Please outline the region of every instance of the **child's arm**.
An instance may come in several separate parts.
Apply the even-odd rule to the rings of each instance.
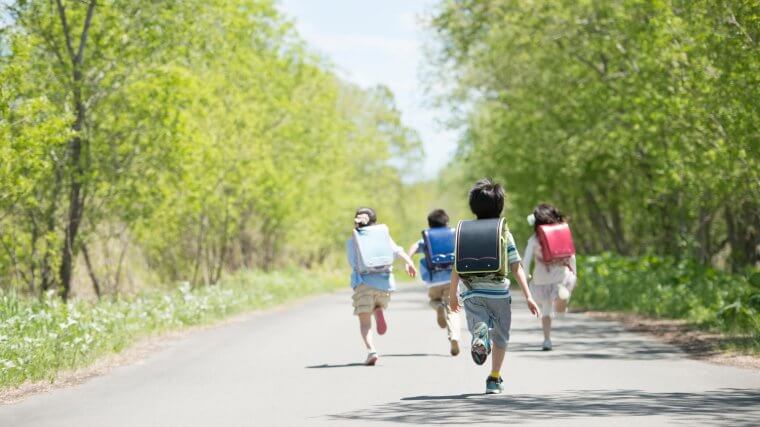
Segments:
[[[461,308],[459,304],[458,286],[459,280],[459,276],[456,271],[452,271],[449,292],[449,300],[450,309],[454,312],[459,312]]]
[[[524,252],[524,257],[522,261],[522,265],[523,269],[526,274],[526,276],[530,277],[531,263],[533,258],[534,250],[534,238],[529,238],[526,248]]]
[[[410,256],[403,252],[403,250],[399,252],[399,256],[405,261],[406,265],[406,271],[409,276],[413,278],[417,276],[417,271],[414,265],[414,263]]]
[[[356,257],[355,249],[353,245],[353,241],[352,240],[348,240],[346,244],[346,254],[347,260],[352,269],[355,269],[356,261],[355,257]]]
[[[410,256],[406,254],[400,246],[396,245],[392,239],[391,241],[392,245],[398,249],[395,252],[398,257],[402,259],[406,263],[405,268],[408,275],[413,278],[417,276],[417,271],[412,260]]]
[[[411,245],[407,253],[407,254],[411,259],[416,254],[419,249],[419,242],[416,242],[412,245]]]
[[[527,306],[528,304],[529,309],[534,316],[540,317],[540,311],[535,301],[533,300],[532,295],[528,286],[526,277],[525,272],[522,266],[518,261],[514,263],[510,264],[511,271],[515,277],[523,292],[526,298]]]

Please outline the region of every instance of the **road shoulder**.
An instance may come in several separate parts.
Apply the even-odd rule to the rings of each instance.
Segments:
[[[750,340],[757,339],[750,336],[730,336],[720,333],[701,330],[683,320],[665,319],[658,319],[629,313],[613,312],[582,311],[586,316],[596,319],[620,322],[629,331],[649,334],[664,342],[676,346],[685,352],[690,358],[715,364],[755,370],[760,370],[760,355],[751,354],[727,349],[727,347],[743,344],[749,344]]]
[[[255,317],[272,314],[303,305],[314,299],[341,292],[337,290],[295,299],[274,307],[243,312],[218,321],[202,325],[196,325],[141,338],[121,352],[105,355],[90,365],[74,370],[60,371],[53,380],[28,381],[16,387],[0,389],[0,406],[19,403],[32,396],[81,385],[92,379],[109,374],[113,370],[120,367],[138,364],[151,356],[196,333],[219,328],[232,324],[243,322]]]

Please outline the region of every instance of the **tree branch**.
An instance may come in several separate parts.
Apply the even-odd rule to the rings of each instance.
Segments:
[[[63,32],[64,33],[66,48],[73,63],[75,56],[73,46],[71,40],[70,30],[67,19],[65,7],[62,3],[62,0],[56,0],[56,3],[60,21],[61,21]]]
[[[64,70],[67,66],[67,62],[64,59],[58,47],[52,38],[52,34],[45,32],[40,32],[43,40],[47,43],[49,48],[53,53],[64,68]]]
[[[95,0],[91,0],[88,6],[87,13],[80,38],[80,40],[77,53],[74,59],[77,64],[81,65],[83,59],[84,51],[85,46],[87,41],[88,35],[97,1]]]
[[[754,41],[751,36],[742,26],[737,20],[733,11],[729,6],[728,10],[729,16],[727,20],[729,24],[734,25],[738,30],[746,39],[749,44],[754,45]]]

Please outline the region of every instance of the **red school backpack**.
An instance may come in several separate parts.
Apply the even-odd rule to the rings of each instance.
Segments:
[[[546,263],[564,263],[575,254],[575,249],[571,232],[568,223],[559,223],[555,224],[545,224],[538,227],[537,235],[541,248],[543,261]]]

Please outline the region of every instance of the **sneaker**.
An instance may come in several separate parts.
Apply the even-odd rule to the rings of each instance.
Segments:
[[[497,380],[489,375],[486,381],[486,394],[498,394],[502,393],[504,389],[503,380],[500,376]]]
[[[471,345],[471,355],[474,362],[478,365],[484,364],[491,351],[488,333],[488,327],[485,323],[481,322],[476,324],[473,330],[473,339]]]
[[[551,351],[552,349],[552,343],[550,339],[545,339],[542,346],[542,351]]]
[[[385,334],[387,330],[387,324],[384,317],[383,308],[376,308],[374,312],[376,324],[377,332],[380,336],[381,335]]]
[[[453,356],[457,356],[460,352],[460,350],[459,345],[457,340],[450,340],[450,346],[451,344],[450,351],[451,355]]]
[[[437,324],[438,324],[440,328],[446,328],[446,317],[445,308],[441,305],[439,305],[436,310],[437,312]]]
[[[376,352],[369,352],[369,353],[365,362],[365,365],[369,366],[373,366],[378,362],[379,358]]]

